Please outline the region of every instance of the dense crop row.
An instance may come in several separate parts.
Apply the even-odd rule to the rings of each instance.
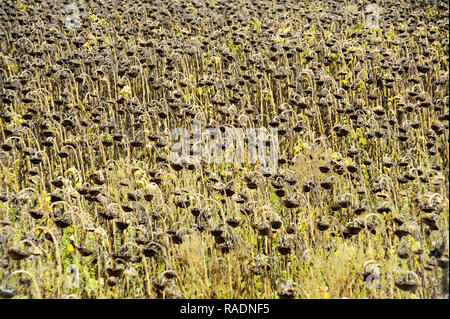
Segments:
[[[378,7],[368,1],[220,0],[94,1],[0,0],[0,296],[6,298],[359,298],[436,298],[448,295],[449,161],[448,3],[444,1],[378,1]],[[277,169],[271,171],[259,162],[218,161],[197,163],[171,156],[173,141],[170,134],[177,127],[193,132],[195,119],[205,128],[277,129],[278,139]]]

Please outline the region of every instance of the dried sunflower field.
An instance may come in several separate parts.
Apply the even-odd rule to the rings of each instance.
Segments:
[[[286,299],[359,298],[449,298],[449,3],[441,0],[340,0],[318,1],[274,0],[73,0],[0,0],[0,298],[237,298]],[[257,140],[256,157],[238,152],[238,141],[249,147]],[[236,134],[251,131],[271,132],[255,137]],[[216,146],[214,156],[208,159],[205,145]],[[210,139],[205,132],[217,132]]]

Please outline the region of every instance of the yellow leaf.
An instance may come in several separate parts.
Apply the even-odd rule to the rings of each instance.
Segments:
[[[75,250],[73,245],[71,244],[70,243],[67,247],[67,248],[70,252],[74,252]]]
[[[128,85],[125,86],[120,90],[119,94],[122,95],[131,95],[131,87]]]
[[[340,156],[337,152],[333,152],[331,156],[334,160],[338,160],[340,157]]]
[[[362,146],[366,145],[366,139],[362,137],[359,139],[360,144],[364,145]]]
[[[69,226],[68,229],[69,233],[73,233],[74,232],[74,228],[71,226]]]

